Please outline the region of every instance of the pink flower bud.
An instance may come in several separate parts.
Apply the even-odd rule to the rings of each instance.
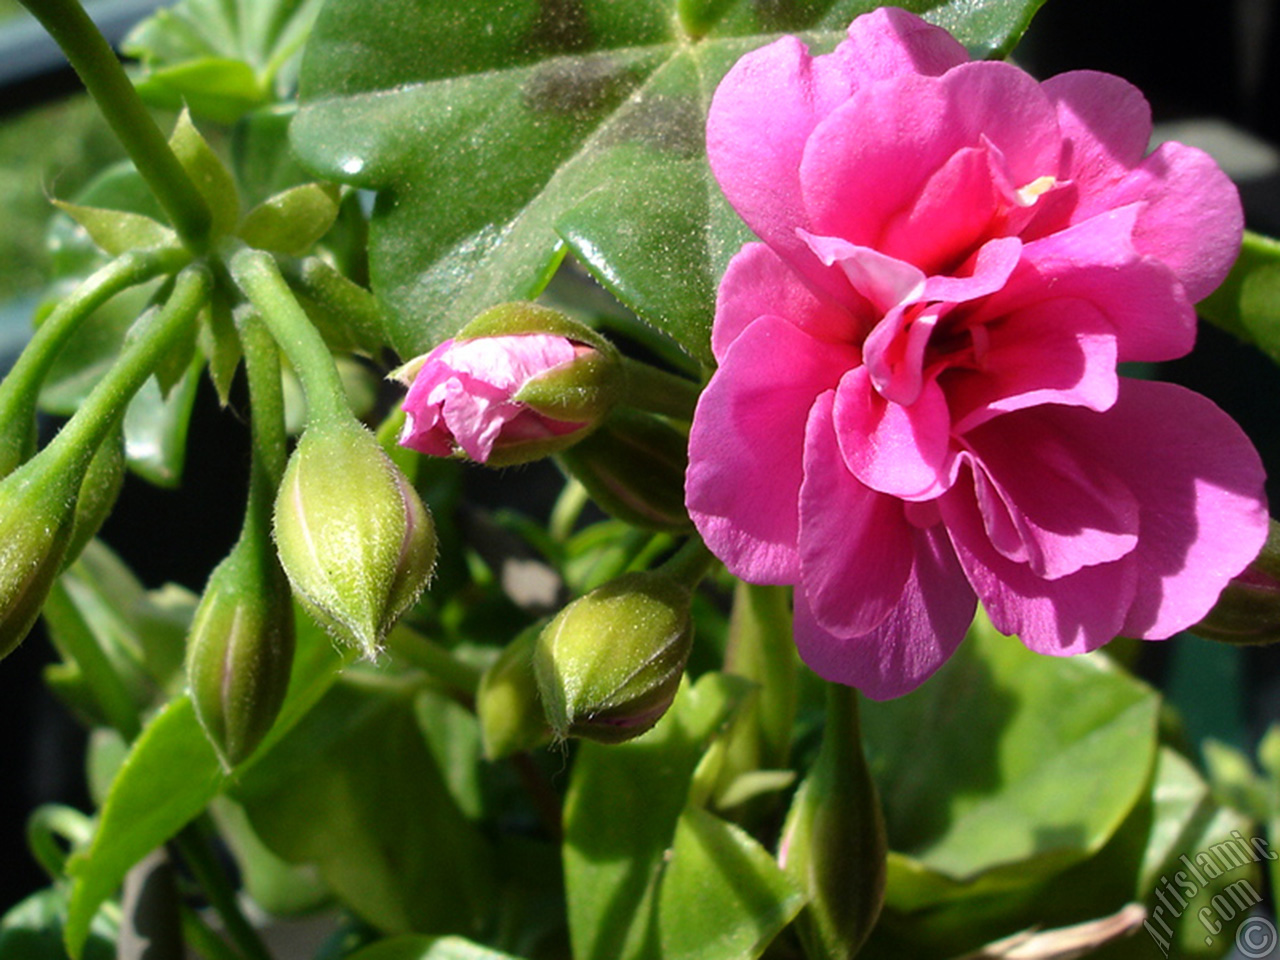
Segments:
[[[410,387],[403,404],[407,419],[399,443],[427,455],[447,456],[462,452],[472,460],[496,466],[525,462],[557,452],[581,438],[603,418],[620,394],[623,376],[615,350],[597,334],[551,310],[532,303],[512,303],[493,308],[466,326],[459,334],[392,374]]]

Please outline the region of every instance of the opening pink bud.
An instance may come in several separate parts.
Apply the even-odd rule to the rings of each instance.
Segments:
[[[564,444],[557,439],[581,433],[591,424],[589,420],[564,420],[548,415],[540,402],[520,395],[535,380],[579,362],[590,368],[599,351],[560,335],[531,333],[462,340],[448,339],[424,357],[403,404],[407,419],[399,443],[419,452],[437,456],[450,456],[460,451],[479,463],[507,464],[543,456]]]

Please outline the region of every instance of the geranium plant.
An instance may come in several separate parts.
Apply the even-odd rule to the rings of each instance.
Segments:
[[[47,682],[92,733],[87,758],[94,812],[50,805],[32,813],[29,845],[51,881],[0,921],[0,956],[266,959],[300,954],[278,928],[313,916],[328,933],[317,957],[363,960],[602,960],[1209,956],[1258,947],[1268,928],[1242,923],[1271,861],[1265,781],[1243,759],[1219,750],[1210,786],[1180,742],[1163,697],[1129,671],[1143,638],[1273,639],[1280,621],[1262,463],[1242,430],[1208,399],[1117,365],[1179,358],[1194,347],[1196,310],[1274,355],[1276,242],[1245,232],[1237,189],[1206,153],[1172,142],[1149,152],[1150,110],[1134,86],[1094,71],[1036,79],[1007,60],[1040,0],[786,3],[715,0],[184,0],[137,26],[124,48],[139,64],[128,74],[75,0],[22,0],[60,44],[131,159],[55,205],[50,231],[69,246],[27,346],[0,386],[0,657],[49,639],[60,657]],[[180,479],[196,386],[207,377],[229,415],[248,421],[243,526],[201,590],[145,587],[98,534],[128,469],[162,485]],[[475,479],[500,468],[497,498],[475,496]],[[67,420],[37,443],[40,408]]]

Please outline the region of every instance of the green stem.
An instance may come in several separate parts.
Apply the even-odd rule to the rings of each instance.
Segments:
[[[178,271],[190,257],[179,248],[128,252],[90,275],[72,294],[63,300],[36,329],[26,347],[0,385],[0,424],[6,425],[0,436],[0,477],[9,473],[25,459],[32,441],[29,427],[34,421],[39,389],[64,345],[92,313],[122,291],[146,282],[157,276]]]
[[[689,538],[681,547],[674,556],[663,564],[659,569],[692,591],[711,569],[716,559],[697,535]]]
[[[201,266],[190,266],[179,275],[172,295],[160,311],[144,317],[112,367],[41,455],[51,463],[60,462],[65,469],[82,472],[133,396],[153,373],[158,364],[195,319],[200,309],[208,299],[212,283],[209,272]]]
[[[478,691],[482,673],[481,669],[460,660],[448,649],[430,640],[411,628],[401,624],[395,627],[387,637],[387,646],[394,657],[419,668],[466,699],[473,702]]]
[[[19,0],[45,28],[61,48],[177,231],[186,247],[196,253],[203,252],[207,244],[211,223],[210,213],[203,197],[181,164],[139,97],[110,46],[77,0]]]
[[[232,948],[202,920],[195,910],[183,905],[180,914],[184,939],[195,955],[206,960],[245,960],[242,956]]]
[[[701,390],[699,385],[684,377],[672,374],[631,358],[624,357],[623,361],[627,376],[627,391],[624,401],[627,405],[681,421],[691,421]]]
[[[346,403],[344,389],[331,353],[290,290],[273,257],[265,252],[244,248],[231,258],[230,269],[234,280],[258,313],[299,376],[306,397],[309,424],[343,422],[351,419],[352,415]]]
[[[337,313],[348,322],[362,346],[371,347],[385,342],[383,332],[384,318],[375,296],[318,257],[308,257],[300,261],[287,260],[282,263],[281,270],[286,279],[295,289],[320,305]]]
[[[590,493],[576,478],[569,476],[553,507],[548,526],[548,532],[555,542],[564,543],[568,541],[581,514],[590,499]]]
[[[59,841],[65,841],[73,847],[87,843],[93,834],[93,822],[79,811],[67,806],[55,804],[45,804],[34,811],[27,820],[26,831],[28,847],[36,860],[54,883],[66,879],[65,866],[68,856]]]
[[[242,538],[254,537],[264,541],[269,540],[272,512],[277,489],[285,469],[287,445],[279,357],[275,342],[259,318],[253,314],[247,314],[237,321],[244,353],[251,405],[252,454],[249,495]]]
[[[246,960],[272,960],[271,955],[255,930],[245,917],[239,906],[235,890],[210,849],[201,826],[201,820],[188,825],[178,833],[173,842],[196,881],[223,922],[229,937]]]

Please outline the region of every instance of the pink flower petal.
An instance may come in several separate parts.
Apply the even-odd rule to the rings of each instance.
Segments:
[[[1053,422],[1034,409],[999,419],[967,434],[965,441],[979,464],[973,468],[977,499],[993,546],[1007,558],[1027,565],[1037,577],[1056,581],[1085,567],[1108,563],[1130,554],[1138,541],[1139,507],[1135,493],[1113,472],[1092,458],[1092,451],[1079,437],[1057,433]]]
[[[846,73],[859,85],[906,74],[937,76],[969,60],[968,51],[948,33],[899,8],[881,7],[852,21],[847,32],[847,39],[837,47],[834,56]]]
[[[1123,379],[1117,404],[1103,416],[1061,408],[1045,412],[1064,433],[1070,431],[1088,444],[1097,463],[1118,475],[1138,495],[1141,509],[1138,544],[1133,553],[1137,574],[1137,591],[1122,628],[1125,635],[1154,639],[1166,638],[1205,616],[1230,578],[1245,568],[1259,552],[1267,534],[1268,516],[1263,488],[1264,472],[1255,450],[1238,426],[1212,402],[1177,385]]]
[[[1018,187],[1057,172],[1060,146],[1054,109],[1032,78],[1006,63],[973,63],[957,67],[941,77],[904,76],[861,88],[813,129],[801,159],[800,180],[808,222],[797,224],[816,234],[843,238],[854,244],[880,249],[884,233],[901,212],[914,206],[931,178],[960,151],[992,143],[1001,151]],[[917,260],[906,251],[896,251],[904,259]]]
[[[803,660],[824,679],[855,687],[872,699],[883,700],[906,694],[924,682],[950,657],[965,635],[976,609],[976,599],[941,526],[925,530],[912,528],[913,567],[896,605],[875,629],[864,635],[848,637],[826,630],[815,617],[805,590],[796,589],[794,637]]]
[[[1132,239],[1139,254],[1159,260],[1172,271],[1185,288],[1187,297],[1194,303],[1211,293],[1224,279],[1238,254],[1243,232],[1243,213],[1237,188],[1210,157],[1198,149],[1176,143],[1164,143],[1120,181],[1088,192],[1081,190],[1079,203],[1072,215],[1072,223],[1079,223],[1102,212],[1136,203],[1141,204]]]
[[[849,473],[837,442],[833,409],[835,393],[825,392],[813,406],[806,429],[804,460],[804,478],[800,493],[800,532],[801,578],[816,620],[823,628],[845,636],[860,636],[877,626],[896,605],[912,565],[909,529],[900,501],[871,491]],[[857,590],[846,589],[851,582],[859,585]]]
[[[985,146],[962,148],[952,155],[941,168],[929,176],[916,202],[887,219],[879,245],[887,254],[910,261],[930,273],[949,273],[955,268],[957,255],[962,256],[980,243],[988,233],[1002,206],[1002,200],[992,180],[990,157]]]
[[[1131,239],[1140,215],[1139,206],[1131,205],[1108,211],[1022,247],[1022,261],[1005,286],[978,311],[981,317],[1005,315],[1047,298],[1075,298],[1091,302],[1109,321],[1117,338],[1117,357],[1120,362],[1169,360],[1186,354],[1194,343],[1196,317],[1192,306],[1171,270],[1155,259],[1139,255]]]
[[[764,316],[750,325],[733,342],[700,399],[690,434],[690,465],[686,480],[686,501],[691,517],[709,547],[737,575],[754,583],[794,583],[799,577],[800,564],[797,544],[805,426],[811,406],[820,394],[834,387],[843,371],[857,363],[857,353],[850,347],[818,341],[783,319]]]
[[[871,489],[907,500],[921,500],[935,497],[948,488],[954,477],[954,453],[951,448],[950,431],[951,420],[943,392],[933,380],[926,381],[916,402],[908,407],[889,402],[876,391],[866,367],[850,369],[837,388],[834,412],[836,431],[845,463],[854,475]]]
[[[954,433],[964,433],[1004,413],[1048,403],[1087,407],[1103,411],[1115,403],[1118,388],[1116,337],[1112,325],[1091,302],[1075,299],[1056,299],[1026,306],[981,329],[985,337],[973,367],[956,366],[940,376],[954,420]]]
[[[1059,126],[1066,144],[1062,178],[1072,181],[1084,196],[1115,185],[1141,162],[1148,149],[1152,126],[1150,106],[1139,90],[1118,76],[1083,70],[1061,74],[1042,82],[1042,89],[1057,106]]]
[[[1107,643],[1119,633],[1136,588],[1137,564],[1133,554],[1114,562],[1086,568],[1058,580],[1046,580],[1036,575],[1027,565],[1007,559],[991,543],[978,508],[971,479],[963,475],[952,490],[939,501],[945,525],[966,574],[995,627],[1005,634],[1017,635],[1030,649],[1055,656],[1089,652]]]
[[[752,321],[766,315],[784,318],[818,339],[848,342],[853,341],[864,322],[838,302],[816,295],[784,261],[764,243],[747,243],[730,261],[720,287],[712,333],[712,350],[718,362],[722,361],[729,346]]]

